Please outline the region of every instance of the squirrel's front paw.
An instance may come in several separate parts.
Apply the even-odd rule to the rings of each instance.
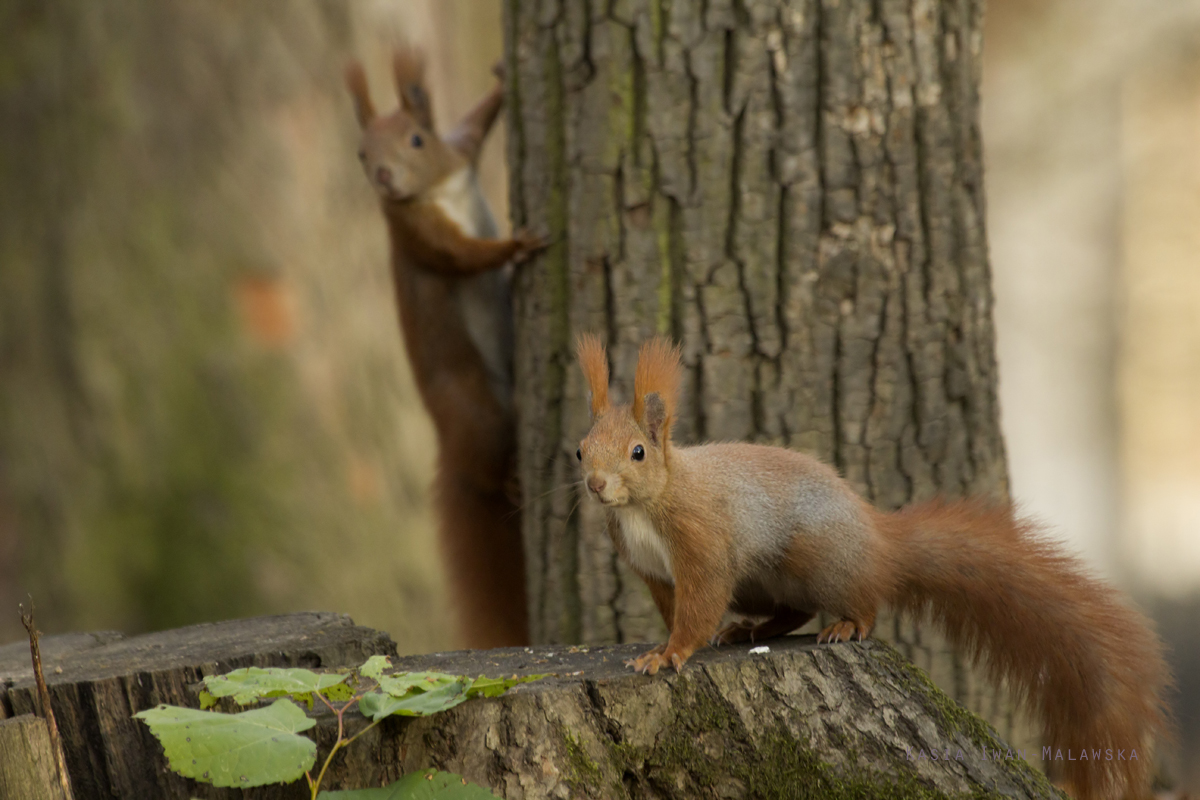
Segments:
[[[530,256],[548,246],[549,241],[523,228],[513,233],[513,240],[518,244],[518,248],[512,258],[513,263],[520,264],[528,260]]]
[[[624,661],[625,666],[633,667],[637,671],[641,672],[644,665],[650,657],[663,653],[667,647],[667,643],[662,643],[638,657]]]
[[[673,648],[667,643],[656,647],[635,659],[626,662],[627,666],[632,666],[635,671],[650,675],[655,675],[661,667],[669,665],[673,666],[676,672],[680,672],[687,658]]]

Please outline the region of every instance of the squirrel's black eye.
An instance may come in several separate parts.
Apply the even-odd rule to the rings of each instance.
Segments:
[[[576,453],[577,459],[581,461],[582,460],[582,456],[581,449],[577,449]]]
[[[644,459],[645,453],[643,446],[639,444],[634,447],[632,453],[632,459],[635,461],[640,461]]]
[[[358,152],[358,158],[362,161],[366,161],[367,155],[365,149],[360,149]]]
[[[423,141],[422,137],[418,134],[413,134],[410,141],[413,148],[419,148],[423,146]]]

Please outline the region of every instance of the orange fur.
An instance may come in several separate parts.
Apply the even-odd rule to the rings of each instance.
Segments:
[[[528,643],[527,613],[523,606],[525,595],[523,554],[520,513],[501,485],[482,490],[456,472],[456,465],[447,459],[440,459],[433,494],[440,527],[439,544],[451,591],[450,599],[459,621],[460,633],[473,649],[502,647]]]
[[[416,264],[432,266],[445,274],[466,277],[498,269],[513,260],[528,244],[520,238],[502,240],[477,238],[466,234],[435,205],[417,201],[408,204],[391,215],[391,221],[394,232],[405,247],[405,256]]]
[[[582,334],[577,337],[576,346],[577,358],[580,364],[590,392],[590,409],[593,416],[598,416],[609,408],[609,371],[606,352],[598,337],[593,334]]]
[[[990,508],[973,501],[925,503],[888,514],[869,507],[831,468],[804,454],[782,448],[736,443],[673,448],[668,460],[669,435],[657,443],[647,437],[638,400],[658,391],[673,415],[681,370],[678,351],[660,339],[643,346],[637,369],[634,407],[604,405],[580,447],[586,490],[607,508],[608,530],[618,552],[647,583],[669,629],[669,640],[631,662],[635,669],[653,674],[668,664],[678,669],[706,641],[729,642],[784,634],[823,610],[836,617],[817,640],[835,642],[868,635],[882,606],[927,616],[998,681],[1005,681],[1041,720],[1047,745],[1076,754],[1076,761],[1064,761],[1064,779],[1081,800],[1147,795],[1152,743],[1166,725],[1161,696],[1171,680],[1150,621],[1120,602],[1117,594],[1006,507]],[[593,338],[578,353],[595,398],[608,377],[600,343]],[[715,630],[727,608],[767,619]],[[1101,758],[1078,759],[1083,747]]]
[[[889,544],[890,557],[880,583],[889,586],[892,606],[930,618],[946,632],[948,638],[978,660],[997,681],[1003,680],[1043,723],[1043,743],[1064,753],[1063,777],[1074,795],[1083,798],[1146,794],[1154,734],[1165,726],[1161,694],[1170,681],[1159,641],[1150,622],[1118,601],[1116,594],[1045,537],[1032,521],[1016,518],[1008,507],[989,508],[972,501],[926,503],[889,514],[875,513],[875,524]],[[1065,753],[1085,749],[1101,753],[1101,760],[1065,760]],[[1117,760],[1116,750],[1137,748],[1138,760]],[[1105,750],[1113,749],[1113,761],[1105,760]]]
[[[398,50],[392,62],[402,107],[388,116],[375,117],[361,65],[350,65],[346,79],[364,130],[360,155],[366,172],[379,194],[390,237],[395,296],[406,349],[416,384],[437,430],[439,448],[434,490],[442,556],[461,636],[467,646],[479,648],[529,643],[519,506],[511,495],[515,479],[515,423],[511,393],[511,352],[495,346],[497,341],[511,343],[511,309],[506,276],[496,270],[537,248],[538,242],[525,235],[503,240],[486,238],[485,225],[475,219],[476,230],[468,230],[445,213],[443,204],[472,210],[483,203],[476,182],[447,180],[472,166],[458,146],[432,135],[432,115],[423,81],[423,60],[417,51]],[[480,142],[495,119],[500,92],[494,91],[459,126]],[[465,320],[460,301],[467,296],[493,306],[495,320],[474,321],[491,327],[478,339]]]
[[[674,418],[682,372],[679,348],[665,337],[655,337],[644,343],[640,349],[635,372],[634,393],[632,412],[634,419],[643,424],[645,413],[644,406],[645,396],[655,392],[663,399],[667,414],[664,426],[665,438],[669,439],[669,432]]]
[[[424,84],[425,61],[423,52],[403,45],[395,50],[393,56],[393,72],[397,91],[404,111],[411,115],[426,129],[432,131],[434,125],[428,92]]]
[[[345,80],[355,104],[356,116],[360,125],[365,127],[375,118],[376,113],[370,98],[365,72],[360,62],[353,61],[345,68]]]
[[[425,58],[423,52],[411,46],[401,45],[394,50],[392,63],[394,79],[398,90],[402,91],[409,86],[424,86]]]
[[[483,97],[444,138],[472,163],[476,161],[488,131],[494,123],[503,103],[503,88],[499,85],[491,92]]]

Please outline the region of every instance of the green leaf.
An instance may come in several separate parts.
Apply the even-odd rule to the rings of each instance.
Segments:
[[[390,658],[382,655],[375,655],[370,657],[363,665],[359,667],[359,674],[366,678],[378,679],[382,674],[383,670],[392,666]]]
[[[200,706],[201,710],[206,710],[216,705],[217,699],[206,690],[199,690],[199,696]]]
[[[459,775],[431,769],[409,774],[386,787],[372,789],[333,791],[323,791],[318,796],[318,800],[490,800],[497,797],[483,787],[469,783]]]
[[[162,744],[172,770],[186,777],[221,787],[251,787],[271,783],[286,783],[297,779],[313,766],[316,753],[315,742],[297,733],[317,724],[290,700],[281,699],[269,706],[232,714],[162,705],[133,715],[144,721]]]
[[[320,693],[332,702],[344,702],[352,699],[355,693],[354,689],[346,683],[341,683],[321,690]]]
[[[516,678],[488,678],[481,676],[474,681],[468,692],[469,697],[481,696],[488,697],[495,697],[503,694],[510,688],[518,684],[530,682],[544,678],[546,674],[538,674]]]
[[[540,679],[546,675],[535,675],[518,678],[487,678],[483,676],[475,679],[435,672],[412,672],[388,676],[383,674],[377,678],[380,691],[368,693],[360,699],[359,708],[363,715],[377,721],[389,715],[422,716],[449,709],[472,697],[497,697],[515,685]]]
[[[403,697],[413,690],[430,691],[456,682],[469,680],[459,676],[435,672],[409,672],[388,676],[380,676],[376,679],[379,684],[379,690],[395,697]]]
[[[302,694],[325,689],[344,682],[348,678],[347,674],[338,675],[326,673],[320,674],[302,668],[267,668],[249,667],[218,676],[208,676],[204,678],[205,687],[210,694],[217,698],[231,696],[240,705],[246,705],[265,697]]]
[[[400,698],[377,692],[368,693],[359,702],[359,711],[365,716],[377,721],[394,714],[405,716],[424,716],[449,709],[465,701],[468,697],[467,691],[469,684],[459,680],[427,692],[414,692]]]

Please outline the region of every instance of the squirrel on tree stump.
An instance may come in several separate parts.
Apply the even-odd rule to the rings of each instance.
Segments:
[[[618,552],[646,583],[670,633],[668,640],[629,663],[649,675],[668,665],[679,671],[694,651],[706,644],[758,641],[792,632],[823,611],[836,620],[821,631],[817,642],[843,642],[869,635],[882,605],[931,618],[954,644],[979,660],[996,680],[1004,680],[1042,721],[1045,745],[1074,754],[1062,770],[1069,792],[1082,799],[1147,796],[1152,742],[1165,726],[1162,693],[1171,680],[1151,621],[1119,601],[1118,595],[1007,506],[989,507],[979,501],[934,501],[883,513],[858,496],[833,468],[806,454],[779,447],[742,443],[675,445],[670,436],[682,372],[679,350],[661,337],[643,344],[636,367],[631,405],[610,402],[608,359],[598,338],[582,336],[577,354],[590,392],[592,425],[577,452],[587,493],[605,508],[609,534]],[[717,631],[727,609],[751,618]]]

